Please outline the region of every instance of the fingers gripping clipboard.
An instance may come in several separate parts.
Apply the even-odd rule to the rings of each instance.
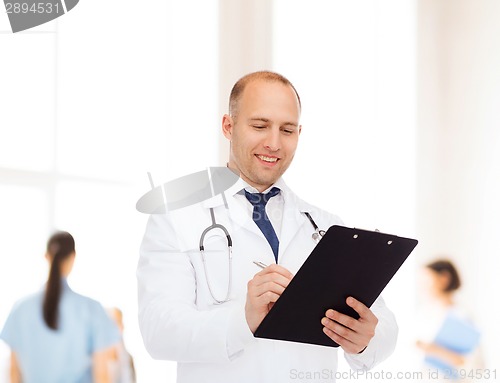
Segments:
[[[334,347],[339,345],[324,334],[321,320],[325,315],[326,310],[331,308],[357,319],[359,315],[346,304],[346,297],[352,296],[370,307],[404,262],[417,244],[418,240],[382,233],[334,225],[330,227],[319,243],[314,249],[255,332],[254,337],[306,343]]]

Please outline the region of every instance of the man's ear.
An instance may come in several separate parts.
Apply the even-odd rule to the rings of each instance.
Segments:
[[[302,126],[303,125],[299,125],[299,136],[301,134]]]
[[[222,131],[225,137],[229,140],[231,140],[234,124],[233,118],[227,114],[224,114],[223,118],[222,119]]]

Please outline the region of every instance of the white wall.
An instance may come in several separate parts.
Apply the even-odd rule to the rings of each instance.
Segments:
[[[500,2],[493,0],[420,0],[419,5],[419,24],[418,166],[418,234],[421,240],[422,263],[443,253],[457,262],[464,279],[463,300],[475,314],[477,320],[483,331],[483,343],[487,366],[491,368],[499,365],[498,349],[500,309],[494,298],[500,289],[500,281],[498,277],[500,246],[497,239],[500,228],[500,102],[500,23]]]

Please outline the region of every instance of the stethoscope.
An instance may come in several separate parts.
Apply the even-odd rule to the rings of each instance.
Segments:
[[[303,212],[309,220],[313,227],[314,227],[315,231],[312,235],[312,239],[317,243],[319,243],[319,242],[325,234],[327,232],[324,230],[320,230],[308,212]]]
[[[230,296],[232,284],[232,240],[230,235],[227,229],[222,225],[216,223],[215,216],[213,208],[210,208],[210,212],[212,221],[212,224],[205,229],[202,233],[200,238],[199,247],[202,259],[203,266],[206,279],[209,291],[216,304],[221,304],[226,302],[230,300]],[[221,300],[217,299],[213,293],[207,271],[205,258],[204,251],[204,240],[207,233],[214,229],[221,229],[224,233],[226,235],[228,247],[228,254],[229,276],[227,293],[225,299]]]
[[[221,224],[216,223],[214,209],[210,208],[212,224],[205,229],[200,236],[199,247],[202,259],[203,266],[208,288],[211,296],[216,304],[222,304],[229,301],[232,288],[232,239],[227,229]],[[228,285],[226,297],[222,300],[216,298],[212,290],[211,285],[207,271],[205,255],[204,239],[207,233],[214,229],[219,229],[223,231],[227,239],[228,253]],[[312,236],[312,238],[317,244],[325,234],[325,230],[320,230],[311,216],[308,212],[301,212],[308,218],[314,229]]]

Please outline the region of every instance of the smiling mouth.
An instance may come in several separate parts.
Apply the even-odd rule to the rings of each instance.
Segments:
[[[276,163],[279,159],[280,158],[274,157],[269,157],[262,155],[256,155],[259,159],[265,162],[272,163]]]

